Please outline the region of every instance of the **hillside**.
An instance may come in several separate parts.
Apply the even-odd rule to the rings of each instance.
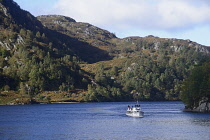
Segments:
[[[85,83],[83,85],[82,78],[85,82],[85,78],[82,73],[80,69],[78,64],[81,60],[73,48],[69,47],[70,45],[73,46],[73,41],[77,41],[76,44],[88,44],[83,42],[82,42],[46,28],[32,15],[28,12],[21,9],[16,3],[11,0],[2,0],[0,4],[0,30],[1,28],[0,37],[0,75],[1,103],[14,102],[33,102],[35,96],[39,96],[40,93],[47,91],[71,91],[82,88],[82,89],[87,86]],[[40,96],[40,100],[48,100],[47,96]]]
[[[116,37],[115,35],[105,30],[99,28],[90,24],[86,23],[77,22],[73,19],[72,18],[58,15],[43,15],[36,18],[39,20],[43,23],[44,26],[50,29],[66,35],[77,40],[70,43],[75,43],[74,45],[76,46],[74,50],[74,51],[78,53],[79,57],[85,62],[92,63],[105,60],[110,60],[111,58],[105,50],[107,49],[107,46],[111,46],[112,44],[108,41],[111,39]],[[78,41],[83,42],[87,43],[85,44],[78,44]]]
[[[47,27],[69,36],[74,37],[87,42],[98,48],[107,52],[112,59],[107,61],[101,61],[91,64],[81,64],[82,69],[92,75],[88,75],[93,82],[88,86],[88,93],[86,97],[87,100],[98,101],[122,100],[125,98],[139,98],[142,100],[178,100],[181,87],[183,81],[188,75],[192,69],[207,57],[210,53],[210,48],[189,40],[184,40],[172,38],[173,39],[155,37],[151,35],[146,37],[127,37],[122,39],[118,38],[105,30],[98,28],[86,23],[77,22],[73,19],[62,16],[54,15],[48,16],[39,16],[38,19]]]
[[[112,33],[106,30],[97,27],[88,23],[77,22],[73,18],[57,15],[44,15],[36,18],[28,12],[21,9],[16,3],[11,0],[1,0],[0,3],[0,89],[0,104],[11,103],[55,102],[58,101],[125,101],[132,100],[137,98],[141,100],[179,100],[179,96],[183,80],[187,78],[193,68],[197,65],[206,60],[210,53],[210,48],[189,40],[160,38],[151,35],[146,37],[134,37],[118,38]]]
[[[100,47],[104,46],[108,46],[111,45],[109,41],[111,39],[116,37],[115,35],[105,30],[99,28],[88,23],[77,22],[73,19],[72,18],[58,15],[43,15],[37,17],[43,24],[45,26],[49,28],[50,29],[55,30],[62,33],[66,34],[72,37],[77,38],[80,40],[82,40],[89,43],[94,46]]]

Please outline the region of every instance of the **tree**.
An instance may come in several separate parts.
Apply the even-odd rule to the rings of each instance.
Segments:
[[[36,37],[39,38],[41,37],[41,35],[39,31],[36,33]]]
[[[118,73],[118,67],[117,66],[113,66],[111,70],[111,75],[118,76],[119,71]]]
[[[203,97],[207,97],[210,101],[210,62],[206,62],[208,63],[205,63],[201,66],[195,67],[190,75],[183,83],[181,91],[181,96],[180,96],[182,100],[186,105],[187,107],[191,108],[196,107],[199,105],[199,101],[202,100]]]
[[[23,95],[27,93],[26,88],[23,82],[20,82],[20,86],[19,91],[21,95]]]
[[[7,92],[10,90],[10,86],[9,85],[5,85],[4,87],[4,91],[8,91]]]

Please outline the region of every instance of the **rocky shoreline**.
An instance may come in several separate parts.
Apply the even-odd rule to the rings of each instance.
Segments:
[[[186,108],[182,111],[187,112],[193,112],[206,113],[210,113],[210,103],[208,99],[209,98],[204,98],[199,102],[199,106],[198,107],[190,108],[184,107]]]

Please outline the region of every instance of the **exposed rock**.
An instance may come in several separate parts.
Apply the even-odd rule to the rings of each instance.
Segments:
[[[19,44],[24,44],[25,43],[23,39],[20,35],[18,35],[17,42]]]
[[[116,78],[112,77],[110,79],[114,80]]]
[[[196,44],[198,45],[195,45],[196,51],[201,52],[208,54],[210,54],[210,47],[208,47],[200,45]]]
[[[9,60],[8,57],[5,57],[5,61],[8,61]]]
[[[154,49],[157,50],[159,49],[161,43],[159,42],[155,42],[154,45]]]
[[[0,3],[0,10],[3,11],[4,15],[7,16],[8,16],[8,12],[6,8]]]
[[[19,65],[23,65],[25,64],[21,61],[17,61],[15,62]]]
[[[3,42],[0,41],[0,45],[6,49],[7,50],[11,50],[11,48],[9,47],[11,47],[9,43]]]
[[[50,20],[54,22],[56,24],[60,24],[64,22],[77,22],[75,20],[69,17],[58,15],[40,15],[42,16],[38,16],[38,19],[43,21]]]
[[[97,86],[98,84],[94,81],[93,80],[91,81],[92,85],[93,85]]]
[[[21,45],[25,44],[24,40],[23,39],[19,34],[17,38],[15,41],[12,41],[11,39],[3,41],[0,41],[0,46],[1,46],[7,50],[9,51],[13,49],[17,49],[16,45],[19,44],[23,44]]]
[[[170,48],[171,48],[176,52],[178,52],[183,49],[183,46],[170,46]]]
[[[127,71],[131,72],[133,70],[131,69],[133,68],[129,67],[128,66]]]
[[[202,99],[199,103],[199,106],[197,107],[191,108],[193,109],[189,108],[185,108],[184,111],[189,112],[195,112],[206,113],[210,113],[210,103],[208,99],[208,98],[205,97],[203,98]]]

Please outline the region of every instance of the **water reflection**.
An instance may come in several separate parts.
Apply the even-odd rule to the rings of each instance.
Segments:
[[[192,119],[191,122],[196,125],[205,126],[210,127],[210,119],[204,118],[202,119]]]

